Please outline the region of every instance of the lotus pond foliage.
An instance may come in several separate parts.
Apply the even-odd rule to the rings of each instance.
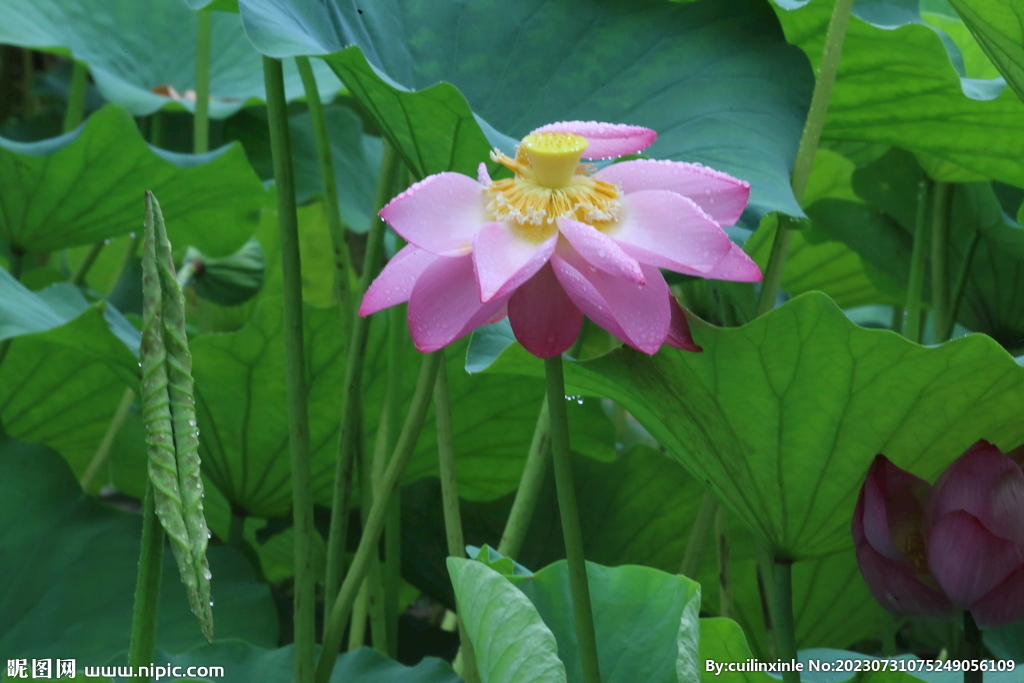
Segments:
[[[10,0],[0,3],[0,533],[0,650],[3,681],[27,677],[321,683],[912,683],[1024,682],[1024,5],[1014,0],[384,0],[364,4],[339,0]]]

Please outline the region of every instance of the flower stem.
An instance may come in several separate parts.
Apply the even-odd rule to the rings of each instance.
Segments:
[[[62,125],[62,133],[66,133],[74,129],[81,123],[84,113],[87,86],[88,68],[86,64],[78,60],[73,60],[73,69],[66,109]]]
[[[154,147],[162,147],[162,140],[163,134],[162,121],[163,117],[162,110],[158,110],[149,117],[149,125],[148,129],[150,145]]]
[[[301,270],[292,160],[281,61],[264,56],[263,61],[267,98],[270,133],[277,198],[283,274],[287,404],[291,461],[295,547],[294,627],[295,631],[295,675],[297,683],[310,683],[314,677],[315,619],[315,578],[312,571],[313,510],[303,324]]]
[[[382,607],[386,616],[387,634],[387,646],[384,651],[397,660],[398,638],[399,606],[402,583],[401,570],[401,496],[392,496],[385,524],[383,591],[384,602]],[[387,424],[386,454],[392,453],[399,433],[401,384],[404,343],[407,337],[405,320],[401,306],[388,309],[387,370],[387,401],[383,423]],[[375,465],[375,486],[379,487],[387,462],[383,459]],[[442,357],[439,371],[444,368],[444,361]]]
[[[959,311],[975,252],[980,241],[981,233],[976,230],[972,235],[970,242],[951,292],[949,314],[946,319],[944,327],[936,330],[936,342],[941,342],[949,340],[952,334]]]
[[[898,334],[902,335],[903,331],[905,313],[906,313],[904,306],[894,306],[891,320],[890,329]]]
[[[80,483],[83,491],[88,491],[95,477],[109,456],[110,451],[117,434],[123,425],[126,419],[136,395],[133,389],[126,388],[109,426],[102,439],[94,455],[82,476]]]
[[[927,252],[928,236],[927,223],[929,203],[933,183],[925,177],[920,183],[908,285],[906,307],[906,323],[904,327],[904,337],[916,343],[921,343],[921,309]]]
[[[784,664],[789,663],[796,660],[797,654],[792,598],[792,563],[788,560],[776,557],[773,564],[774,586],[774,607],[772,611],[773,625],[775,634],[776,656]],[[801,677],[799,671],[782,671],[783,681],[787,683],[799,683]]]
[[[964,633],[965,643],[967,647],[967,658],[972,661],[979,662],[984,659],[984,646],[981,632],[970,611],[965,610],[963,617]],[[983,683],[984,672],[980,668],[976,671],[964,670],[964,683]]]
[[[359,431],[358,419],[362,377],[362,370],[370,320],[355,314],[352,321],[342,396],[339,443],[336,464],[332,505],[332,514],[328,537],[325,582],[325,605],[333,605],[342,580],[347,530],[349,495],[355,449]],[[375,276],[376,266],[383,248],[384,222],[374,214],[368,235],[361,274],[354,299],[356,302]],[[384,155],[376,192],[375,206],[379,209],[386,203],[396,185],[401,165],[394,148],[385,142]],[[328,609],[324,616],[324,629],[330,616]]]
[[[24,251],[15,247],[11,247],[9,253],[10,257],[8,263],[8,271],[13,278],[20,281],[24,263]]]
[[[370,563],[359,594],[359,599],[364,601],[365,613],[363,617],[364,626],[368,614],[371,630],[372,647],[382,653],[387,654],[387,618],[382,594],[381,579],[381,565],[379,550],[371,553]],[[377,448],[372,459],[363,458],[360,478],[362,491],[362,518],[368,519],[374,499],[382,494],[380,488],[382,475],[376,473],[378,460],[386,460],[385,456],[379,454],[388,452],[386,446]],[[364,645],[365,635],[357,644],[350,639],[349,651]],[[384,533],[387,534],[390,515],[386,515]],[[377,436],[387,436],[379,431]],[[354,614],[353,627],[357,621]]]
[[[448,556],[460,558],[465,557],[465,545],[461,519],[449,398],[449,392],[446,367],[443,360],[438,370],[434,390],[434,402],[437,428],[440,478]],[[461,675],[468,683],[477,683],[479,679],[476,663],[475,652],[461,619],[458,622],[462,668]]]
[[[241,550],[244,538],[244,533],[246,514],[243,510],[232,505],[230,510],[229,527],[227,541],[228,546]]]
[[[806,187],[825,122],[829,101],[834,84],[851,11],[854,0],[836,0],[826,35],[810,106],[798,149],[791,177],[791,186],[797,203],[802,204]],[[765,273],[756,311],[758,316],[773,308],[781,282],[792,234],[786,218],[780,216],[774,242]]]
[[[337,657],[345,625],[358,589],[366,575],[372,557],[377,551],[379,539],[384,526],[389,499],[395,494],[401,477],[412,454],[430,404],[430,396],[441,359],[437,353],[424,355],[417,384],[402,432],[381,483],[381,495],[374,499],[370,512],[365,522],[361,538],[351,565],[333,603],[329,605],[329,616],[326,621],[320,658],[317,664],[316,683],[328,683]]]
[[[345,313],[345,304],[357,290],[358,284],[345,236],[345,226],[341,220],[335,174],[325,115],[314,73],[308,57],[298,56],[296,62],[302,80],[313,129],[324,193],[326,220],[335,251],[336,277],[335,284],[339,300]]]
[[[210,72],[212,29],[212,10],[207,8],[198,11],[197,18],[196,68],[195,76],[196,95],[193,125],[193,153],[198,154],[206,153],[209,149],[209,112],[210,90]]]
[[[88,273],[100,253],[106,245],[106,241],[102,240],[92,245],[73,275],[70,280],[70,283],[76,286],[82,286],[85,282]]]
[[[129,654],[129,667],[147,666],[152,662],[155,643],[165,533],[156,515],[153,486],[150,481],[147,486],[143,504],[143,523],[133,613]]]
[[[935,342],[945,341],[937,336],[946,329],[947,321],[951,316],[948,268],[950,226],[950,218],[953,196],[953,187],[948,183],[936,181],[932,210],[931,257],[932,288],[931,293]]]
[[[717,541],[719,597],[719,617],[732,618],[733,606],[729,565],[730,553],[728,539],[728,514],[725,508],[719,504],[715,517],[715,533]]]
[[[714,525],[719,504],[716,498],[710,491],[706,491],[703,497],[690,533],[679,573],[684,576],[696,580],[702,564],[703,554]]]
[[[518,557],[536,507],[546,474],[550,441],[550,413],[548,407],[548,399],[545,394],[537,420],[518,489],[498,547],[498,552],[505,557],[514,558]]]
[[[555,473],[557,494],[566,550],[579,651],[583,683],[601,683],[597,647],[584,555],[583,542],[576,502],[575,487],[571,459],[562,360],[560,356],[545,359],[548,404],[550,416],[551,441]]]

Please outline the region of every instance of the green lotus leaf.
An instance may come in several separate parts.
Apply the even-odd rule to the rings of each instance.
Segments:
[[[642,566],[603,567],[588,561],[587,569],[602,680],[611,683],[630,683],[640,680],[656,683],[697,683],[700,677],[698,656],[700,585],[685,577]],[[507,576],[506,580],[525,594],[536,607],[546,626],[553,632],[558,643],[559,658],[564,662],[568,681],[578,683],[582,678],[566,560],[561,560],[528,576]]]
[[[237,252],[227,257],[210,258],[193,248],[187,250],[183,266],[192,268],[194,273],[192,277],[198,295],[222,305],[229,306],[241,304],[255,296],[263,284],[265,269],[264,256],[260,242],[253,237]]]
[[[668,4],[652,0],[616,2],[565,0],[506,3],[397,0],[357,6],[342,2],[296,3],[285,0],[241,0],[239,4],[248,36],[262,53],[273,56],[330,55],[326,60],[338,69],[338,59],[348,62],[341,78],[409,161],[423,157],[416,173],[461,168],[452,153],[474,157],[473,165],[487,160],[486,150],[462,149],[451,136],[470,137],[482,144],[481,126],[493,145],[523,136],[535,127],[555,121],[578,119],[633,123],[656,129],[661,137],[649,151],[652,156],[705,163],[751,182],[753,216],[775,209],[801,215],[789,187],[789,169],[801,131],[812,80],[804,59],[783,41],[768,7],[763,2]],[[438,81],[455,85],[484,123],[475,124],[449,85],[434,86]],[[375,75],[341,51],[354,44],[360,48]],[[432,87],[413,103],[406,91]],[[438,130],[446,130],[447,139],[431,139]]]
[[[375,181],[380,168],[382,153],[381,139],[364,134],[360,118],[349,107],[334,105],[325,107],[324,113],[331,147],[341,218],[349,230],[362,233],[369,229],[374,212]],[[289,116],[297,202],[303,204],[323,195],[323,182],[321,178],[315,140],[309,112],[302,112]],[[268,181],[274,176],[266,111],[262,109],[250,109],[228,120],[223,133],[225,139],[237,139],[245,148],[250,162],[260,177]]]
[[[279,407],[285,382],[281,298],[261,297],[247,326],[234,333],[198,336],[191,342],[202,459],[205,473],[231,502],[254,516],[284,516],[291,507],[290,474],[287,457],[287,419]],[[503,495],[517,486],[544,391],[543,383],[533,379],[469,375],[462,370],[465,342],[448,351],[451,404],[461,492],[472,499],[488,499]],[[331,502],[341,398],[336,388],[343,382],[346,340],[336,310],[305,307],[314,496],[324,505]],[[377,425],[383,400],[387,363],[384,327],[374,319],[364,369],[363,407],[367,425]],[[572,409],[579,425],[577,450],[607,460],[614,457],[612,427],[596,401],[586,401]],[[429,417],[405,476],[408,482],[437,473],[436,432],[433,419]],[[409,346],[402,356],[401,395],[410,401],[421,357]]]
[[[86,63],[100,93],[107,100],[125,108],[135,116],[146,115],[163,108],[194,111],[197,26],[196,13],[179,0],[109,0],[98,4],[87,0],[6,0],[0,8],[0,43],[58,52]],[[217,11],[212,17],[209,116],[217,119],[229,116],[248,104],[261,103],[265,98],[261,56],[246,38],[240,16]],[[313,64],[322,100],[331,100],[342,85],[324,64]],[[289,100],[304,97],[304,89],[294,61],[288,60],[284,66],[286,95]],[[221,0],[212,9],[223,9]]]
[[[457,596],[461,618],[476,652],[478,669],[482,678],[490,683],[563,683],[567,680],[565,664],[559,659],[556,638],[528,598],[502,575],[482,562],[450,556],[446,562]]]
[[[241,147],[235,144],[203,155],[181,155],[151,148],[143,141],[131,117],[118,107],[108,106],[91,116],[85,125],[66,135],[35,143],[18,143],[0,138],[0,221],[0,237],[11,251],[40,252],[93,243],[136,230],[140,227],[143,191],[151,190],[162,197],[169,233],[175,244],[192,245],[210,255],[223,257],[239,249],[252,234],[268,193],[248,165]]]
[[[57,454],[41,446],[30,446],[2,434],[0,444],[0,558],[7,560],[5,590],[0,596],[4,617],[0,622],[0,649],[12,656],[31,658],[75,658],[82,664],[101,664],[128,648],[142,518],[85,498],[76,480]],[[261,646],[273,646],[277,639],[277,615],[268,588],[257,583],[248,562],[233,550],[219,546],[210,550],[219,637],[240,639]],[[165,554],[157,633],[157,646],[172,652],[181,652],[205,643],[186,602],[170,553]]]
[[[1024,12],[1021,7],[1008,0],[950,0],[950,4],[954,7],[988,56],[1020,99],[1024,100]]]
[[[896,145],[915,153],[928,165],[930,174],[937,180],[957,181],[993,179],[1024,187],[1024,169],[1018,161],[1024,153],[1024,129],[1018,124],[1024,117],[1024,105],[1000,80],[961,79],[946,45],[953,42],[922,22],[915,3],[876,2],[863,4],[850,20],[835,85],[830,100],[823,139]],[[817,0],[793,11],[776,9],[789,42],[802,48],[816,66],[820,58],[833,2]],[[786,2],[786,8],[799,3]]]
[[[36,294],[28,290],[0,268],[0,336],[9,347],[0,364],[0,420],[9,434],[25,441],[49,446],[64,454],[78,477],[84,472],[106,430],[126,385],[137,386],[139,333],[115,308],[102,302],[90,305],[75,286],[64,283],[54,285]]]
[[[865,472],[875,455],[882,452],[898,465],[930,481],[978,438],[989,439],[1007,450],[1024,441],[1024,425],[1016,417],[1024,407],[1024,370],[990,338],[975,334],[932,348],[920,347],[891,332],[858,328],[823,294],[806,293],[741,328],[716,328],[695,318],[690,322],[696,342],[705,349],[699,354],[666,350],[651,358],[625,347],[596,360],[566,365],[567,390],[616,399],[696,477],[705,482],[730,511],[778,554],[795,560],[825,556],[850,548],[850,519]],[[524,352],[513,345],[491,366],[494,371],[534,372]]]
[[[1024,299],[1024,281],[1019,273],[1024,256],[1024,227],[1005,214],[991,183],[963,183],[952,187],[949,269],[951,284],[963,268],[970,242],[977,232],[979,241],[971,263],[957,320],[968,329],[986,333],[1011,350],[1024,346],[1024,316],[1021,303]],[[833,239],[841,241],[855,251],[868,264],[904,286],[908,279],[919,184],[926,175],[911,153],[893,149],[886,155],[853,173],[853,186],[859,195],[892,220],[879,220],[873,211],[859,210],[869,215],[870,220],[857,220],[849,205],[833,203],[826,207],[832,218],[819,224]],[[925,283],[925,297],[929,297],[930,279],[928,274]]]
[[[839,220],[858,228],[867,208],[855,193],[852,184],[855,167],[852,161],[834,151],[818,149],[804,197],[804,207],[812,221],[809,227],[793,232],[781,286],[792,296],[814,290],[825,292],[842,308],[881,303],[904,304],[903,286],[828,231],[829,223]],[[745,251],[756,261],[763,271],[767,266],[778,223],[776,215],[763,218],[758,229],[745,244]],[[829,210],[832,201],[855,202],[852,214],[836,213]],[[883,219],[868,212],[867,220],[875,221]]]

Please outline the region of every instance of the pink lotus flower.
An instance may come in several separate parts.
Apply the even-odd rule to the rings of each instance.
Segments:
[[[613,164],[591,174],[579,159],[608,159],[640,151],[655,141],[656,133],[646,128],[593,122],[568,122],[546,125],[527,136],[518,147],[515,160],[495,151],[491,157],[516,173],[514,178],[492,181],[482,163],[476,180],[457,173],[438,173],[414,185],[383,208],[379,214],[409,243],[391,260],[366,293],[359,312],[362,316],[407,301],[410,330],[415,345],[422,353],[437,350],[477,328],[508,316],[517,340],[534,355],[551,358],[567,350],[578,337],[584,314],[625,343],[651,355],[664,343],[696,351],[685,319],[658,268],[701,277],[742,281],[760,281],[761,271],[728,237],[722,227],[734,224],[747,204],[750,184],[700,165],[666,161],[634,160]]]
[[[884,455],[878,455],[872,463],[858,499],[852,522],[852,533],[856,549],[856,556],[864,580],[875,599],[889,611],[899,615],[921,615],[952,617],[956,609],[929,573],[923,522],[923,510],[930,487],[927,482],[894,465]]]
[[[980,627],[988,628],[1000,626],[1024,619],[1024,472],[1019,465],[987,441],[979,441],[952,464],[939,478],[933,488],[926,511],[928,565],[931,573],[954,604],[969,610]]]

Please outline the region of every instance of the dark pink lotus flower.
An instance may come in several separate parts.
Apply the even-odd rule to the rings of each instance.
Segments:
[[[889,611],[899,615],[925,615],[951,618],[956,612],[954,606],[929,573],[924,532],[924,508],[930,487],[927,482],[896,466],[883,455],[878,455],[872,463],[859,496],[852,522],[852,531],[858,564],[865,581],[876,600]]]
[[[970,610],[976,622],[983,628],[997,627],[1024,619],[1024,472],[1018,464],[987,441],[978,441],[942,474],[933,487],[926,511],[928,567],[942,589],[957,606]]]
[[[514,159],[493,151],[492,158],[515,172],[515,178],[492,181],[482,163],[476,180],[457,173],[438,173],[416,184],[389,203],[379,214],[409,243],[389,263],[367,291],[359,311],[362,316],[407,301],[409,324],[414,343],[421,352],[436,351],[480,326],[508,316],[517,339],[534,355],[551,358],[567,350],[578,336],[584,314],[625,343],[651,355],[665,343],[696,351],[683,314],[658,268],[701,277],[741,281],[761,280],[759,268],[729,239],[722,227],[734,224],[747,204],[750,184],[697,164],[647,160],[620,161],[594,173],[579,163],[581,159],[607,159],[637,152],[654,143],[656,132],[642,127],[580,121],[549,124],[524,137]]]

